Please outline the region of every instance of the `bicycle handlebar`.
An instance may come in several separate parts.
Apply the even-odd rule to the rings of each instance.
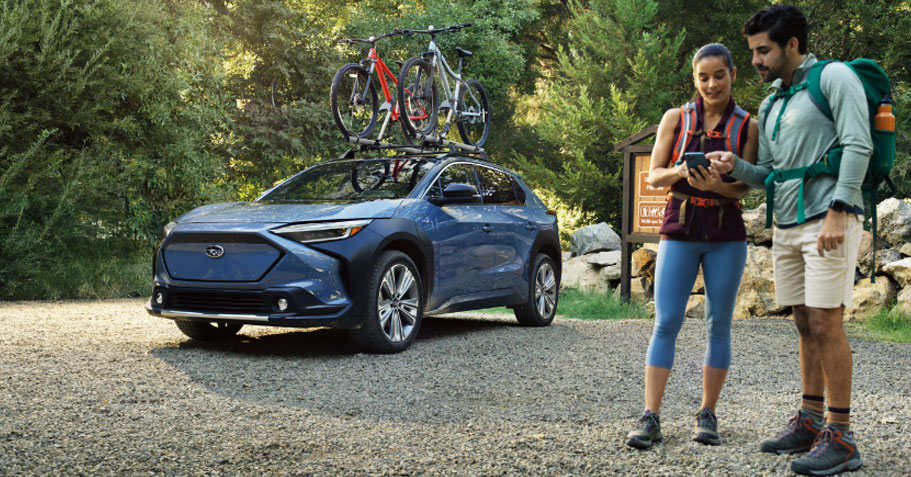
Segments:
[[[347,38],[338,40],[338,43],[345,43],[349,44],[362,43],[370,43],[372,44],[379,40],[387,37],[399,35],[406,34],[406,30],[396,29],[397,30],[375,37],[371,37],[367,39],[355,38]]]
[[[433,35],[438,33],[453,32],[457,32],[464,28],[471,27],[473,23],[469,22],[469,23],[436,29],[432,25],[426,30],[413,30],[409,29],[401,30],[404,34],[408,35],[417,34],[429,34]]]

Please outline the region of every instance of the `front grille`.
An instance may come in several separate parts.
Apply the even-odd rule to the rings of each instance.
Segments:
[[[240,314],[262,314],[267,313],[262,294],[245,292],[220,292],[173,290],[168,295],[167,308],[176,310],[215,313]]]

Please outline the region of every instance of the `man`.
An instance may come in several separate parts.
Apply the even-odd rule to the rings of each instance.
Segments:
[[[792,470],[801,474],[828,475],[860,467],[862,462],[849,426],[852,370],[852,355],[843,327],[844,307],[851,306],[857,253],[862,232],[862,205],[861,186],[872,151],[868,113],[863,87],[856,75],[842,63],[829,63],[822,71],[820,85],[830,104],[835,121],[828,119],[815,104],[806,88],[791,88],[806,82],[808,70],[818,60],[807,51],[807,20],[797,8],[789,5],[775,5],[755,13],[742,28],[752,54],[752,63],[774,94],[764,100],[759,111],[759,149],[757,165],[752,165],[728,152],[707,153],[714,168],[754,187],[762,187],[772,170],[787,170],[808,166],[824,157],[833,146],[844,147],[839,176],[823,174],[810,179],[803,187],[803,221],[798,213],[801,179],[775,183],[774,198],[775,225],[773,247],[776,300],[780,305],[791,306],[798,333],[803,397],[799,409],[779,437],[761,442],[761,451],[780,454],[811,451],[792,462]],[[829,405],[824,418],[826,397]]]

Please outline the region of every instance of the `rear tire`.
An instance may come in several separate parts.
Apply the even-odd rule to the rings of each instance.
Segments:
[[[547,254],[538,254],[535,258],[529,281],[529,294],[526,303],[515,308],[514,313],[519,323],[526,326],[547,326],[551,324],[556,313],[558,297],[558,281],[554,263]]]
[[[190,338],[205,341],[211,341],[229,338],[237,334],[242,327],[242,324],[210,322],[204,322],[177,320],[175,323],[179,330]]]
[[[364,138],[370,135],[376,124],[378,107],[376,88],[372,81],[368,83],[368,72],[362,65],[351,63],[343,66],[338,70],[333,80],[330,91],[330,107],[335,121],[341,132],[347,137],[357,137]],[[367,87],[366,96],[364,94]]]
[[[413,343],[418,333],[423,316],[424,296],[421,277],[414,263],[408,255],[398,251],[392,250],[383,253],[374,265],[367,277],[365,290],[359,301],[363,311],[364,321],[360,327],[349,332],[353,341],[358,348],[365,352],[389,354],[404,351]]]
[[[465,82],[465,87],[460,89],[458,101],[457,122],[460,135],[465,143],[479,147],[483,146],[489,135],[491,121],[488,97],[481,83],[475,79],[470,79]]]
[[[419,57],[412,57],[403,65],[398,80],[398,86],[397,90],[400,114],[399,119],[402,126],[403,133],[409,140],[415,138],[418,133],[429,135],[433,133],[436,126],[438,100],[436,86],[430,74],[430,63]]]

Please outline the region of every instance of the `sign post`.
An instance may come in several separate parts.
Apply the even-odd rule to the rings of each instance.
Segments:
[[[628,301],[630,297],[631,267],[633,244],[640,243],[657,243],[660,238],[659,229],[663,219],[668,188],[652,188],[647,181],[653,144],[638,144],[657,133],[657,125],[652,125],[616,144],[615,151],[623,151],[623,208],[621,238],[621,297]]]

